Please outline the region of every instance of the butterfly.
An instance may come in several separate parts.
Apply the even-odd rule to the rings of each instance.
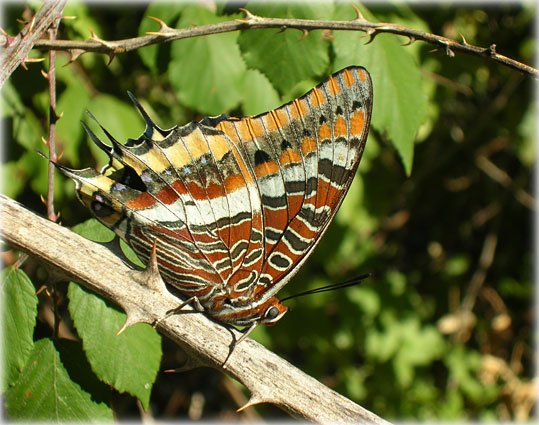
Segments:
[[[301,97],[269,112],[250,117],[232,118],[224,114],[164,130],[156,125],[132,94],[128,93],[147,125],[141,136],[121,144],[101,126],[112,145],[104,144],[86,124],[82,123],[93,142],[109,156],[109,163],[100,171],[90,168],[75,170],[58,165],[59,170],[75,181],[77,197],[98,220],[127,242],[142,261],[148,263],[155,243],[159,271],[164,280],[188,298],[182,305],[190,303],[217,321],[246,329],[239,342],[259,324],[273,325],[288,311],[275,296],[291,279],[317,246],[340,206],[353,180],[365,147],[371,118],[373,94],[371,77],[365,68],[353,66],[337,72]]]

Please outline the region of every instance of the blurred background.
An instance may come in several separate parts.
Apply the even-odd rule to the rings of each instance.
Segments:
[[[460,54],[451,57],[420,41],[401,48],[407,39],[383,34],[369,44],[361,32],[312,31],[303,41],[299,30],[249,30],[185,40],[117,55],[110,64],[107,56],[88,52],[65,68],[70,55],[57,53],[57,113],[64,113],[58,123],[58,153],[63,153],[60,163],[73,168],[100,167],[107,161],[84,133],[80,122],[88,108],[119,141],[139,136],[145,125],[125,93],[132,90],[159,126],[167,128],[221,113],[242,117],[267,111],[304,93],[334,71],[350,64],[364,65],[373,73],[375,104],[372,128],[359,172],[342,207],[316,251],[279,297],[369,273],[373,275],[356,287],[290,300],[291,311],[273,328],[258,327],[251,336],[305,372],[387,420],[447,421],[530,421],[537,396],[534,374],[534,330],[533,169],[535,164],[536,122],[535,80],[486,59]],[[352,4],[319,3],[308,5],[230,3],[102,5],[69,2],[64,14],[77,17],[61,22],[58,39],[82,40],[90,38],[89,26],[104,41],[131,38],[159,28],[148,16],[162,18],[172,27],[189,27],[244,17],[237,7],[244,7],[260,15],[320,19],[354,19]],[[47,163],[34,152],[47,149],[40,140],[48,133],[49,98],[47,81],[40,75],[48,61],[17,69],[2,90],[3,157],[3,192],[43,216],[47,212],[40,198],[47,192]],[[368,3],[363,15],[370,20],[392,22],[484,47],[494,44],[499,53],[533,66],[536,44],[534,33],[535,3],[449,6],[445,4],[387,6]],[[151,395],[149,415],[156,419],[261,420],[289,418],[270,404],[234,413],[249,397],[242,386],[216,370],[199,369],[179,374],[158,373]],[[57,174],[55,178],[55,207],[62,225],[71,227],[92,217],[76,199],[73,182]],[[136,418],[142,414],[134,397],[111,390],[109,402],[117,418]],[[51,299],[42,292],[34,339],[51,336]],[[24,3],[4,6],[4,28],[12,36],[22,29],[16,19],[32,16]],[[163,337],[161,371],[180,366],[186,358],[176,346]],[[31,257],[21,267],[39,289],[48,280]],[[66,293],[55,301],[66,325],[70,327]],[[390,128],[390,121],[402,118],[413,128],[406,134]],[[5,265],[13,265],[19,254],[5,247],[2,254]],[[285,72],[292,61],[301,70],[296,74]],[[275,70],[266,62],[289,61]],[[409,58],[398,59],[389,43]],[[281,51],[291,39],[294,52]],[[43,52],[33,51],[31,57],[48,57]],[[77,330],[71,329],[70,338],[78,342]]]

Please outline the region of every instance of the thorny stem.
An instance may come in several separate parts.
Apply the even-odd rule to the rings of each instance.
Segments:
[[[187,38],[241,30],[262,28],[297,29],[306,32],[313,30],[337,30],[364,31],[369,37],[369,42],[373,40],[377,34],[388,33],[408,37],[410,43],[420,40],[435,46],[437,50],[441,50],[449,56],[454,56],[456,52],[485,58],[539,79],[539,70],[510,58],[497,53],[495,44],[485,48],[471,45],[464,40],[459,42],[437,35],[395,24],[380,22],[369,22],[358,12],[358,18],[347,21],[332,21],[259,17],[245,10],[246,18],[214,24],[181,29],[173,29],[167,26],[163,21],[154,18],[160,25],[159,31],[151,32],[144,36],[114,41],[106,41],[99,39],[94,33],[89,41],[54,40],[41,40],[34,44],[35,48],[42,50],[60,50],[69,52],[71,56],[70,62],[74,61],[81,53],[94,52],[107,54],[112,59],[114,55],[147,46]]]
[[[48,181],[47,204],[47,215],[50,220],[55,222],[57,220],[57,216],[54,211],[54,176],[55,168],[53,162],[57,162],[56,147],[56,122],[58,118],[56,114],[56,91],[55,66],[56,52],[53,50],[49,50],[49,71],[46,77],[49,83],[50,108],[49,117],[49,135],[48,139],[49,153],[50,160],[48,166]],[[56,19],[49,29],[49,39],[53,42],[56,38],[58,26],[60,20]]]
[[[34,44],[61,13],[67,0],[46,0],[43,5],[17,36],[11,37],[4,33],[0,37],[2,47],[6,47],[0,55],[0,89],[4,85],[8,78],[19,65],[24,66],[24,62],[35,62],[41,60],[33,58],[31,59],[27,57]]]

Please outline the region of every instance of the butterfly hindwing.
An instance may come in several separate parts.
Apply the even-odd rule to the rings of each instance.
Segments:
[[[85,126],[93,141],[109,155],[110,161],[100,172],[90,169],[76,171],[59,166],[60,170],[75,180],[79,199],[92,210],[98,219],[126,240],[143,261],[147,262],[156,241],[159,269],[165,280],[189,297],[196,296],[208,314],[224,322],[235,325],[247,325],[278,320],[286,310],[274,296],[291,278],[317,245],[343,200],[358,167],[367,137],[372,107],[372,83],[366,70],[360,67],[349,67],[338,72],[303,96],[272,111],[254,117],[232,118],[223,115],[164,130],[155,125],[139,103],[130,95],[146,122],[146,129],[141,136],[122,145],[103,129],[113,146],[105,145]]]

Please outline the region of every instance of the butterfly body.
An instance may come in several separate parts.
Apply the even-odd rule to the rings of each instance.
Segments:
[[[349,67],[338,72],[300,98],[267,113],[245,118],[212,117],[166,130],[157,127],[133,97],[147,124],[145,132],[137,139],[129,139],[125,145],[120,144],[105,131],[113,146],[105,145],[85,126],[93,141],[109,155],[110,161],[100,172],[93,169],[75,170],[58,167],[75,181],[79,198],[100,221],[128,243],[144,262],[148,262],[155,242],[157,262],[163,279],[188,297],[194,297],[208,315],[222,322],[237,326],[251,326],[261,323],[271,324],[280,319],[287,310],[274,296],[292,278],[317,245],[343,200],[357,169],[365,146],[372,110],[372,83],[366,70],[360,67]]]

